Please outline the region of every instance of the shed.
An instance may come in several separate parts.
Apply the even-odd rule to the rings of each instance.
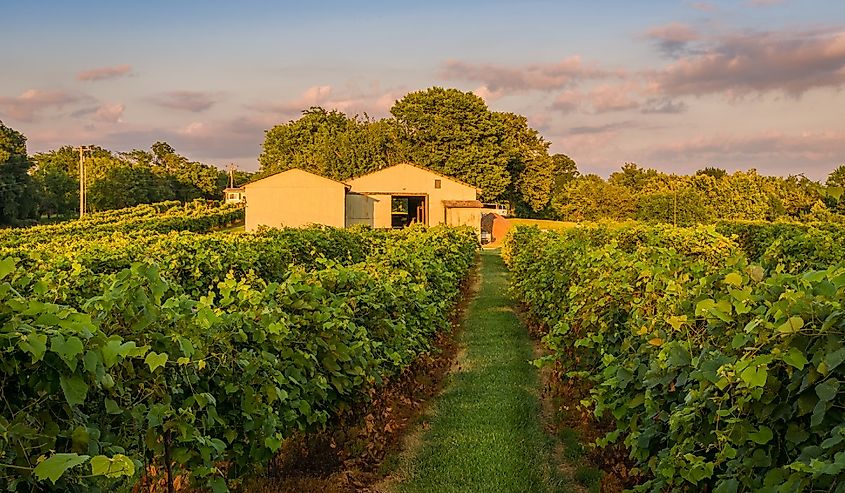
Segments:
[[[346,224],[346,193],[349,188],[346,184],[299,169],[290,169],[247,184],[243,188],[246,194],[245,229],[250,232],[260,226],[279,227],[297,227],[313,224],[319,224],[343,228]]]

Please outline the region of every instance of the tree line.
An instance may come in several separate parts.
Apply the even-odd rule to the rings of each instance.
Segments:
[[[571,175],[556,191],[550,206],[556,219],[571,221],[622,220],[632,219],[681,225],[690,225],[726,220],[769,220],[828,221],[845,222],[845,165],[836,168],[823,184],[799,175],[784,177],[760,175],[756,170],[738,171],[731,174],[720,168],[707,167],[691,175],[666,174],[652,169],[644,169],[633,163],[627,163],[606,180],[596,175]]]
[[[114,152],[98,146],[88,146],[85,156],[87,203],[90,211],[117,209],[141,204],[172,200],[185,202],[197,199],[221,199],[228,180],[227,174],[214,166],[193,161],[179,154],[167,142],[157,142],[148,150],[134,150],[126,152]],[[14,225],[29,224],[44,217],[69,217],[79,213],[79,152],[70,145],[27,156],[25,135],[0,123],[0,225]],[[246,180],[249,174],[239,173],[236,177],[239,183]]]
[[[259,158],[261,176],[296,167],[338,180],[344,180],[403,162],[410,162],[459,179],[480,189],[480,199],[484,201],[507,201],[522,215],[544,214],[550,203],[557,177],[568,174],[574,164],[564,155],[552,156],[549,152],[549,142],[529,126],[526,117],[517,114],[490,111],[483,99],[469,92],[436,87],[421,91],[409,93],[393,105],[388,118],[374,119],[367,116],[349,116],[336,110],[312,107],[296,120],[275,126],[268,131]]]
[[[266,132],[256,178],[296,167],[340,181],[408,161],[479,187],[481,201],[509,203],[516,216],[567,220],[634,219],[689,224],[728,219],[751,219],[840,220],[845,212],[841,191],[845,183],[845,168],[837,168],[824,185],[799,175],[785,178],[759,175],[755,170],[730,174],[719,168],[706,168],[687,176],[668,174],[628,163],[606,180],[596,175],[580,175],[575,162],[566,155],[549,153],[549,143],[519,114],[490,111],[483,99],[469,92],[437,87],[406,94],[391,107],[389,117],[378,119],[317,107],[306,109],[299,118],[273,127]],[[114,152],[94,146],[87,160],[90,180],[87,202],[96,211],[164,200],[220,199],[227,175],[216,167],[186,159],[165,142],[157,142],[148,150]],[[0,224],[13,224],[47,215],[71,215],[78,211],[78,154],[69,146],[27,157],[24,135],[0,124]],[[235,182],[242,185],[250,174],[240,173]]]

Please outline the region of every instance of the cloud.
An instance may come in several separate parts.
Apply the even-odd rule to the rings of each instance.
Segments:
[[[111,123],[118,123],[122,121],[122,116],[125,109],[125,104],[111,104],[107,103],[99,106],[94,113],[94,119],[102,122]]]
[[[767,173],[774,173],[782,175],[804,173],[809,177],[816,179],[822,178],[841,161],[845,151],[845,131],[828,131],[793,133],[787,133],[779,131],[766,131],[744,135],[712,135],[652,146],[645,151],[647,159],[661,163],[669,163],[674,166],[685,165],[690,169],[711,165],[716,165],[734,169],[756,168]]]
[[[699,33],[693,28],[687,24],[677,22],[673,22],[668,24],[654,27],[645,32],[645,37],[655,42],[660,50],[665,54],[673,57],[686,51],[690,43],[700,39]]]
[[[32,122],[38,119],[41,113],[53,108],[60,108],[64,106],[76,103],[85,100],[82,96],[72,94],[61,91],[43,91],[35,89],[29,89],[19,96],[13,97],[4,97],[0,96],[0,113],[4,114],[13,119],[24,122]]]
[[[383,90],[378,83],[372,83],[366,88],[348,87],[340,91],[329,85],[317,85],[309,87],[297,97],[286,101],[268,103],[264,102],[248,104],[247,108],[264,113],[273,114],[276,118],[295,119],[305,110],[313,106],[318,106],[331,110],[336,110],[351,114],[358,114],[365,113],[371,116],[386,116],[394,103],[408,92],[404,87],[392,88]]]
[[[550,109],[566,113],[575,112],[590,113],[595,114],[620,111],[639,108],[641,104],[641,97],[651,89],[637,80],[630,80],[621,84],[602,84],[594,87],[586,92],[575,90],[567,90],[559,94],[551,104]]]
[[[601,69],[594,64],[587,64],[582,61],[580,56],[574,55],[555,63],[533,64],[512,67],[494,64],[479,64],[453,60],[445,62],[441,68],[440,75],[447,80],[463,80],[481,83],[484,91],[495,94],[505,91],[517,92],[534,90],[545,91],[560,89],[573,85],[580,81],[605,78],[621,74]]]
[[[758,94],[777,91],[796,97],[814,88],[840,88],[845,85],[845,33],[827,30],[809,31],[744,32],[727,34],[703,41],[695,54],[682,57],[664,68],[652,74],[653,81],[661,93],[670,96],[699,95],[723,93],[735,98],[754,93]]]
[[[70,116],[77,118],[85,117],[95,121],[107,123],[117,123],[122,122],[122,116],[126,105],[117,103],[105,103],[97,106],[91,106],[77,110],[71,113]]]
[[[150,101],[154,104],[168,109],[192,112],[197,113],[208,110],[222,99],[223,94],[216,92],[188,91],[170,91],[151,98]]]
[[[557,96],[551,105],[551,109],[561,111],[566,113],[578,110],[581,106],[585,97],[580,91],[574,90],[566,90]]]
[[[696,10],[704,12],[714,12],[718,10],[718,6],[712,3],[708,2],[694,2],[689,4],[690,7]]]
[[[618,130],[631,127],[636,126],[635,122],[629,120],[627,121],[623,121],[594,126],[577,126],[569,128],[567,134],[571,136],[574,135],[597,134],[605,134],[614,132]]]
[[[638,108],[640,104],[636,96],[643,90],[637,81],[630,81],[620,85],[601,85],[592,89],[588,95],[589,101],[595,113],[601,113],[626,110]]]
[[[642,113],[647,114],[678,114],[683,113],[688,110],[688,105],[682,101],[676,101],[664,99],[653,98],[645,102],[641,110]]]
[[[102,67],[79,72],[76,77],[78,81],[96,81],[116,78],[128,75],[131,73],[132,69],[131,65],[124,64],[110,67]]]

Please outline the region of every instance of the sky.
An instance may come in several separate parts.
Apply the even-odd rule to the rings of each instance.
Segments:
[[[408,92],[439,86],[471,91],[484,98],[491,110],[519,113],[550,142],[550,150],[572,156],[582,172],[607,176],[627,162],[674,173],[689,173],[709,165],[734,170],[753,168],[772,175],[801,174],[820,181],[845,160],[845,7],[843,0],[630,1],[462,0],[343,2],[148,0],[143,2],[32,0],[2,5],[4,21],[0,36],[0,120],[27,135],[30,154],[66,145],[95,144],[116,151],[145,148],[162,139],[188,157],[223,167],[232,161],[244,170],[256,170],[265,130],[291,120],[312,104],[375,117],[388,116],[392,104]]]

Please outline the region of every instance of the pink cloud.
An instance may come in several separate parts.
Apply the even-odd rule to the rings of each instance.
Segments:
[[[704,136],[651,146],[634,153],[642,155],[644,159],[665,168],[667,163],[675,168],[684,167],[689,170],[709,165],[716,165],[732,169],[756,168],[765,172],[783,175],[805,173],[809,178],[820,179],[841,163],[845,152],[845,131],[825,131],[794,133],[778,131],[765,131],[743,135],[720,134]]]
[[[535,90],[546,91],[564,88],[585,80],[605,78],[621,74],[598,68],[595,64],[588,64],[583,62],[580,56],[574,55],[555,63],[535,64],[513,67],[494,64],[477,64],[454,60],[446,61],[441,70],[441,77],[450,80],[464,80],[482,83],[485,90],[495,94],[501,91],[524,91]]]
[[[696,54],[683,57],[651,75],[660,92],[670,96],[697,95],[724,93],[734,97],[739,97],[747,94],[779,91],[796,97],[813,88],[840,88],[845,86],[845,32],[818,31],[808,32],[786,31],[730,34],[706,41]]]
[[[168,109],[185,111],[197,113],[208,110],[223,98],[223,94],[216,92],[188,91],[170,91],[149,99],[152,103]]]
[[[712,3],[708,2],[694,2],[688,5],[693,9],[705,12],[714,12],[718,10],[718,6]]]
[[[697,31],[687,24],[676,22],[672,22],[665,25],[654,27],[645,32],[645,36],[650,39],[655,41],[663,52],[671,56],[676,54],[685,50],[690,43],[701,38]]]
[[[566,113],[574,111],[580,108],[583,103],[585,96],[580,91],[574,90],[566,90],[558,95],[553,102],[550,109],[561,111]]]
[[[78,81],[96,81],[110,79],[125,76],[130,74],[132,70],[131,65],[125,64],[109,67],[102,67],[83,71],[78,73],[76,77]]]
[[[122,116],[125,109],[125,104],[111,104],[107,103],[99,106],[94,113],[94,119],[102,122],[111,123],[118,123],[122,121]]]
[[[591,105],[595,113],[601,113],[626,110],[638,108],[640,104],[637,97],[642,91],[641,86],[635,81],[630,81],[620,85],[601,85],[591,90],[588,96]]]
[[[60,108],[66,105],[76,103],[85,99],[80,96],[60,91],[43,91],[35,89],[30,89],[16,97],[0,97],[0,113],[4,114],[16,120],[27,122],[32,122],[39,118],[41,112],[54,108]]]
[[[372,116],[386,116],[393,104],[407,93],[407,88],[395,88],[382,90],[378,83],[372,83],[369,88],[362,90],[354,87],[338,90],[329,85],[321,85],[311,86],[297,97],[286,101],[271,103],[255,103],[247,105],[248,108],[264,113],[271,113],[283,118],[292,119],[297,117],[305,110],[313,106],[317,106],[353,114],[360,113],[366,113]]]

